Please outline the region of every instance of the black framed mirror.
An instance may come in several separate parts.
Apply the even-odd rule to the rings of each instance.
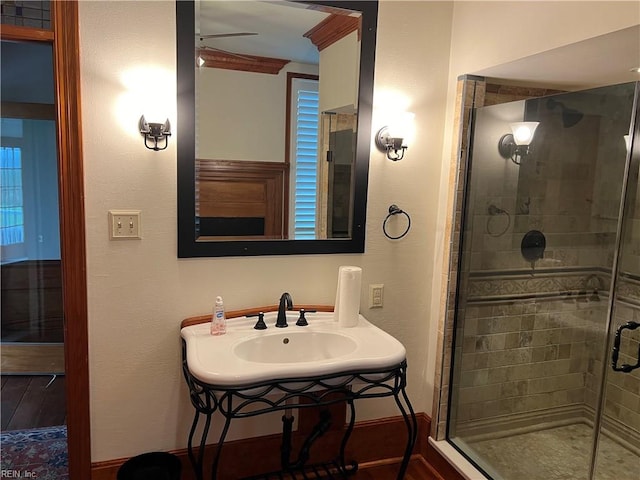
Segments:
[[[178,258],[197,257],[347,253],[364,253],[367,188],[369,160],[378,1],[322,1],[232,2],[201,0],[176,2],[177,46],[177,98]],[[318,202],[310,217],[316,224],[305,231],[304,203],[300,208],[300,222],[296,218],[294,198],[300,196],[292,166],[297,150],[295,132],[304,130],[304,125],[296,128],[295,80],[318,82],[318,138],[311,150],[318,165],[315,195]],[[317,25],[307,31],[301,41],[314,48],[320,57],[319,75],[298,66],[307,60],[240,49],[241,42],[263,48],[271,43],[260,25],[247,26],[250,16],[282,20],[299,17],[303,12],[315,12]],[[252,78],[277,84],[283,95],[269,94],[270,103],[252,96],[257,90],[241,76],[247,70],[246,63],[278,63],[273,60],[281,60],[288,66],[274,74],[251,71]],[[330,48],[325,45],[328,30],[343,36],[346,28],[354,41],[356,69],[331,66]],[[322,91],[345,92],[353,82],[353,100],[324,108]],[[211,11],[210,7],[246,8],[251,4],[264,8],[279,8],[282,14]],[[225,91],[211,80],[220,81],[227,74],[235,92]],[[259,116],[260,107],[274,117],[261,117],[252,131],[251,119]],[[242,102],[253,101],[248,110],[232,97],[236,93],[243,95]],[[268,140],[260,139],[258,134],[268,139],[281,138],[281,143],[270,149]],[[332,81],[322,82],[330,71],[343,73]],[[244,158],[236,158],[247,146],[255,151]],[[274,124],[282,129],[274,134],[268,131]],[[340,44],[337,49],[344,55],[345,47]],[[346,152],[338,159],[336,149]],[[227,148],[223,141],[234,139]]]

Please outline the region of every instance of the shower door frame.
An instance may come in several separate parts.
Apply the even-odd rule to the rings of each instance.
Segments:
[[[449,284],[444,286],[447,296],[446,313],[438,341],[439,350],[436,357],[436,387],[434,393],[434,405],[431,435],[435,440],[448,440],[449,391],[453,355],[448,356],[445,351],[447,345],[455,346],[455,317],[457,310],[458,285],[460,281],[458,263],[462,255],[461,237],[464,219],[466,187],[468,180],[469,147],[473,131],[472,108],[484,106],[484,102],[487,85],[486,80],[482,77],[467,75],[460,78],[458,84],[459,102],[457,106],[461,125],[457,140],[460,149],[453,154],[455,161],[452,167],[456,169],[455,186],[451,194],[449,203],[452,207],[456,220],[450,233],[452,241],[449,245],[450,251],[445,251],[445,268],[449,275]],[[588,478],[593,478],[595,470],[598,447],[597,440],[600,434],[600,429],[603,413],[602,404],[604,404],[606,377],[603,372],[608,372],[610,347],[612,340],[611,323],[612,309],[615,302],[613,295],[618,274],[618,262],[611,269],[612,278],[605,330],[606,342],[602,345],[604,357],[595,418],[597,422],[593,427],[592,455]],[[640,155],[639,125],[640,109],[638,100],[640,87],[640,82],[628,82],[635,83],[635,94],[631,117],[631,130],[635,134],[625,161],[624,187],[620,203],[621,213],[626,206],[628,183],[628,173],[631,162]],[[616,230],[615,259],[619,257],[624,215],[619,217]],[[521,99],[535,98],[563,92],[545,89],[526,89],[534,95],[523,95]],[[459,452],[459,447],[449,441]],[[505,95],[514,94],[506,90]]]
[[[602,363],[600,375],[601,381],[599,390],[593,429],[592,452],[588,476],[588,480],[595,480],[603,420],[605,413],[605,405],[607,389],[607,380],[614,366],[610,361],[614,337],[613,318],[617,301],[616,297],[618,284],[620,277],[620,265],[622,261],[624,235],[629,217],[624,214],[634,207],[628,201],[635,196],[629,194],[630,185],[629,180],[632,166],[637,167],[640,163],[640,80],[635,85],[635,90],[629,132],[630,140],[625,163],[625,168],[623,176],[623,187],[620,201],[615,244],[614,259],[611,271],[611,279],[607,312],[605,341],[602,347]],[[640,180],[640,174],[635,180]]]

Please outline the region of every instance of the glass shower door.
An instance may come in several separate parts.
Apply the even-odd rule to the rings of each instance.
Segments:
[[[640,181],[640,147],[637,137],[633,149],[628,176],[615,290],[611,320],[608,350],[605,356],[605,378],[597,442],[597,454],[594,459],[596,480],[617,480],[625,475],[632,478],[640,476]],[[626,137],[627,148],[631,149],[629,137]],[[611,475],[617,471],[619,476]]]
[[[602,464],[607,476],[592,477],[596,437],[603,446],[600,424],[609,426],[610,421],[600,421],[600,402],[609,353],[604,351],[611,318],[611,285],[615,285],[621,198],[625,187],[626,152],[622,135],[630,129],[636,84],[625,84],[483,107],[475,111],[472,148],[464,200],[463,233],[460,256],[448,431],[448,440],[494,480],[577,480],[598,479],[636,480],[638,469],[629,471],[620,460]],[[540,121],[530,149],[515,159],[502,155],[497,146],[513,121]],[[636,380],[615,379],[630,386],[631,396],[618,393],[614,387],[608,388],[607,398],[623,397],[630,410],[638,413]],[[634,237],[626,251],[637,251],[639,243]],[[624,433],[630,430],[626,417],[619,422]],[[626,330],[623,344],[627,350],[630,335]]]

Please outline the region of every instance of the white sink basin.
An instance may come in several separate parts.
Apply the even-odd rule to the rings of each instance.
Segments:
[[[358,325],[351,328],[341,328],[333,318],[333,313],[322,312],[305,314],[309,325],[305,327],[296,326],[297,312],[287,312],[288,328],[275,328],[277,312],[269,312],[264,315],[268,330],[253,330],[257,319],[244,317],[228,319],[226,335],[210,336],[208,322],[183,328],[180,333],[186,344],[187,367],[193,376],[205,383],[222,387],[246,386],[265,381],[288,379],[301,379],[344,372],[363,372],[383,369],[397,365],[405,359],[406,353],[404,346],[394,338],[360,316]]]
[[[352,339],[339,333],[310,331],[311,332],[293,331],[289,333],[267,335],[251,338],[236,345],[232,352],[239,358],[251,362],[268,363],[317,362],[341,357],[354,351],[357,347],[357,343]]]

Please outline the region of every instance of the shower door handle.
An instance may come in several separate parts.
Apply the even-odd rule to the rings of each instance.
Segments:
[[[619,326],[616,331],[612,354],[612,367],[614,371],[628,373],[640,367],[640,345],[638,349],[638,359],[635,365],[623,364],[619,366],[617,365],[618,361],[621,339],[622,331],[626,329],[630,330],[634,330],[640,327],[640,323],[630,321]]]

